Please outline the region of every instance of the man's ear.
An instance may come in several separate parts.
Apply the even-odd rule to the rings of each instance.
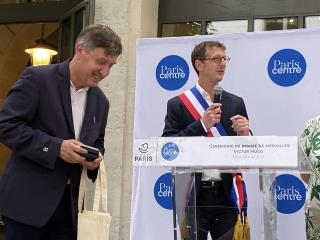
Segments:
[[[75,45],[75,53],[79,53],[77,54],[82,55],[86,50],[83,45],[84,44],[79,43]]]
[[[195,66],[198,71],[200,71],[202,69],[203,63],[203,62],[199,60],[195,60]]]
[[[75,56],[78,58],[76,59],[80,59],[85,50],[82,44],[79,43],[75,45]]]

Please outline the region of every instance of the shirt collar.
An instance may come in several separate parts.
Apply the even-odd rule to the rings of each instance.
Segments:
[[[196,87],[197,89],[204,98],[208,98],[209,97],[210,99],[210,94],[205,91],[200,85],[198,81],[196,84]]]
[[[89,89],[89,87],[82,88],[77,91],[76,90],[76,88],[72,81],[70,79],[70,87],[74,92],[85,91],[86,93]]]

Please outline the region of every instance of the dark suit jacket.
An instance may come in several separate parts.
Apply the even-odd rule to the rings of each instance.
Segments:
[[[58,205],[68,181],[70,178],[72,196],[73,215],[76,219],[80,176],[82,168],[79,164],[69,164],[58,157],[61,145],[63,140],[75,138],[73,123],[70,92],[70,83],[69,60],[62,63],[53,65],[27,68],[22,74],[20,79],[14,85],[7,96],[0,114],[0,141],[13,151],[0,182],[0,213],[16,221],[36,227],[40,227],[46,224]],[[86,106],[80,137],[80,142],[99,148],[100,152],[104,154],[104,138],[109,106],[109,102],[101,90],[97,86],[88,90]],[[88,176],[95,181],[97,169],[93,171],[88,171]]]
[[[167,108],[167,114],[165,118],[165,125],[162,136],[166,137],[169,136],[205,136],[207,135],[199,119],[197,122],[192,116],[189,111],[185,106],[178,96],[176,96],[168,101]],[[245,106],[243,99],[226,91],[223,91],[222,96],[221,102],[222,106],[221,107],[222,113],[220,122],[223,126],[228,136],[236,136],[236,134],[231,127],[232,123],[230,119],[233,115],[240,115],[248,118]],[[230,191],[232,182],[232,175],[228,173],[222,173],[221,175],[223,182],[225,190],[230,201],[231,201],[230,195]],[[196,191],[199,190],[201,181],[202,175],[201,173],[197,173],[195,177]],[[195,202],[191,200],[192,204]]]

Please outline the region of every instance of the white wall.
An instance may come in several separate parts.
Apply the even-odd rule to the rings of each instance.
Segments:
[[[156,37],[157,33],[158,15],[158,0],[119,0],[115,1],[105,0],[95,0],[95,13],[94,22],[109,25],[121,37],[123,46],[123,53],[118,62],[113,68],[109,77],[102,82],[101,87],[105,93],[109,100],[111,105],[106,132],[106,153],[105,155],[107,167],[108,181],[108,204],[109,210],[113,218],[112,222],[110,240],[129,240],[130,213],[132,175],[132,166],[131,162],[132,152],[133,118],[134,108],[135,76],[136,38],[141,37]]]

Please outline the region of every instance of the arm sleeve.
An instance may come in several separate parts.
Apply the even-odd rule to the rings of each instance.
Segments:
[[[165,119],[165,125],[162,136],[164,137],[173,136],[206,136],[206,132],[202,125],[201,121],[200,120],[196,120],[189,122],[186,119],[186,115],[189,114],[181,102],[178,102],[177,98],[168,101],[167,106],[167,113]]]
[[[59,155],[62,139],[51,136],[40,130],[32,127],[32,122],[38,110],[39,102],[39,86],[33,76],[34,74],[31,68],[27,68],[22,74],[20,79],[15,84],[9,92],[2,109],[0,113],[0,141],[11,149],[14,153],[27,160],[35,162],[41,166],[53,169],[56,161]]]
[[[306,123],[304,128],[298,139],[298,155],[299,167],[301,171],[314,171],[312,168],[311,157],[312,159],[312,150],[313,146],[310,140],[310,139],[314,133],[312,127],[310,129],[310,122],[312,122],[312,120]]]

